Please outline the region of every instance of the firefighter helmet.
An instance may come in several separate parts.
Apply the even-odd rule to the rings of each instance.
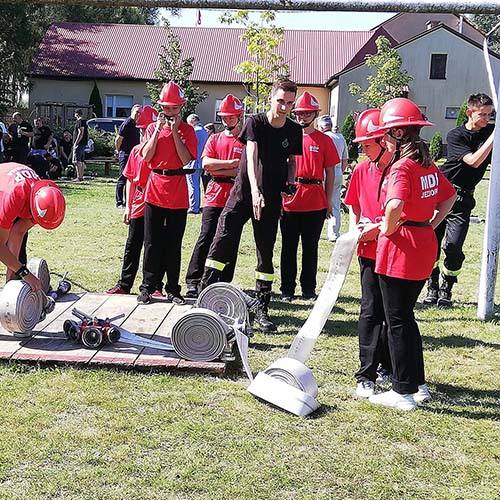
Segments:
[[[385,134],[385,130],[381,130],[379,125],[380,109],[369,109],[362,112],[358,117],[355,128],[356,137],[353,142],[357,143],[379,138],[382,138]]]
[[[218,111],[218,115],[223,117],[226,116],[230,116],[241,115],[244,111],[244,107],[242,103],[238,98],[231,94],[228,94],[222,101]]]
[[[379,121],[381,129],[386,130],[393,128],[415,126],[419,127],[426,126],[432,126],[433,124],[426,120],[419,108],[413,101],[405,98],[395,98],[386,102],[381,108]]]
[[[184,96],[183,91],[175,82],[171,81],[164,85],[160,93],[159,97],[158,104],[165,106],[180,106],[184,104],[187,100]]]
[[[299,111],[300,112],[310,112],[315,111],[319,112],[321,109],[318,101],[312,94],[306,91],[297,99],[294,109],[295,112]]]
[[[148,105],[147,105],[142,108],[142,110],[136,123],[136,127],[145,129],[153,122],[157,120],[158,113],[155,109]]]
[[[30,200],[30,211],[35,222],[45,229],[56,229],[62,222],[65,215],[66,204],[64,196],[58,186],[53,182],[49,180],[38,180],[32,185]]]

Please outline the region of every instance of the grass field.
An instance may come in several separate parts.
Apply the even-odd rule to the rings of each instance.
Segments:
[[[484,323],[475,319],[483,224],[474,224],[466,244],[467,259],[455,295],[457,306],[450,310],[418,308],[417,315],[423,336],[428,384],[435,398],[416,412],[403,413],[370,405],[353,397],[355,382],[353,376],[358,364],[356,329],[360,295],[357,266],[354,261],[340,298],[308,362],[318,380],[321,409],[309,418],[301,419],[259,403],[246,390],[249,381],[240,373],[221,378],[194,375],[150,374],[113,370],[0,364],[0,499],[70,499],[269,500],[456,499],[485,500],[500,499],[500,327],[495,321]],[[117,282],[127,228],[121,223],[121,211],[114,208],[114,182],[100,178],[84,185],[64,184],[68,207],[65,223],[55,231],[32,230],[28,254],[45,257],[55,275],[68,271],[76,290],[103,291]],[[312,306],[299,300],[290,305],[280,303],[277,296],[270,307],[279,324],[279,334],[254,336],[249,358],[253,371],[259,371],[284,354]],[[253,287],[254,247],[248,226],[240,249],[236,282],[244,287]],[[190,215],[184,242],[183,275],[198,233],[201,216]],[[320,282],[323,282],[332,246],[323,238],[320,245]],[[480,184],[476,214],[484,216],[487,182]],[[279,263],[279,241],[274,262]]]

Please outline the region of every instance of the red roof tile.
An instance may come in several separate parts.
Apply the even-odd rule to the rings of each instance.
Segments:
[[[111,24],[56,23],[49,27],[32,62],[29,75],[39,77],[108,78],[152,80],[158,63],[158,55],[166,41],[165,30],[160,26]],[[376,31],[336,31],[286,30],[284,42],[279,49],[290,67],[292,79],[302,85],[323,85],[333,75],[341,71],[357,55],[360,50],[372,46]],[[233,70],[234,66],[248,58],[245,46],[239,39],[243,29],[233,28],[172,27],[173,32],[180,38],[184,57],[194,57],[193,80],[199,82],[240,82],[242,77]]]

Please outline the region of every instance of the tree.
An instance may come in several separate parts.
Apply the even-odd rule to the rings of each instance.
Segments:
[[[167,43],[162,46],[162,52],[159,56],[160,60],[158,70],[155,71],[156,82],[148,82],[147,86],[152,103],[157,102],[161,89],[166,82],[173,81],[179,85],[182,89],[187,102],[182,109],[182,114],[184,119],[196,110],[197,105],[204,101],[208,97],[208,93],[193,85],[193,83],[190,78],[193,70],[193,58],[182,59],[182,50],[179,37],[174,34],[167,21],[165,27],[167,38]]]
[[[413,78],[407,71],[402,69],[402,59],[397,50],[392,48],[388,39],[383,36],[379,36],[376,41],[377,53],[373,55],[369,55],[365,57],[365,65],[371,68],[376,68],[376,74],[367,76],[367,80],[369,84],[367,89],[363,90],[358,84],[351,83],[349,87],[349,92],[353,95],[360,95],[358,102],[366,104],[369,108],[379,108],[388,100],[397,97],[403,97],[405,93],[405,88]]]
[[[492,30],[500,21],[500,15],[490,14],[477,14],[472,16],[471,21],[477,28],[481,30],[486,34]],[[494,52],[500,53],[500,27],[488,37],[489,42],[489,46]]]
[[[276,51],[284,39],[284,29],[274,25],[275,15],[274,11],[265,11],[260,14],[260,23],[251,20],[247,10],[240,10],[235,13],[227,12],[219,18],[222,23],[230,25],[234,23],[242,25],[246,29],[240,40],[246,44],[250,59],[243,61],[235,67],[235,71],[241,74],[248,94],[244,99],[247,112],[257,112],[265,110],[272,84],[275,80],[289,75],[289,67],[282,55]]]
[[[348,147],[349,156],[349,160],[357,160],[359,155],[359,151],[358,144],[353,142],[355,138],[355,120],[352,112],[347,115],[344,121],[341,128],[341,132],[345,139]]]
[[[442,137],[439,131],[437,131],[433,136],[430,143],[429,148],[430,155],[433,161],[435,161],[439,160],[442,156],[443,143],[442,142]]]
[[[464,122],[468,120],[468,118],[466,114],[467,106],[467,100],[461,105],[456,121],[456,127],[460,126],[464,124]]]
[[[89,99],[89,104],[93,105],[93,111],[96,116],[99,117],[103,116],[102,100],[100,94],[97,84],[97,82],[94,82],[94,86]]]

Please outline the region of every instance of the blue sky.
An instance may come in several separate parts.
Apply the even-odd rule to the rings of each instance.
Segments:
[[[368,30],[396,14],[387,13],[335,12],[302,12],[277,12],[276,25],[288,29],[306,29],[329,30]],[[196,25],[197,15],[197,9],[182,9],[180,18],[170,17],[171,26],[182,26],[191,27]],[[225,10],[205,9],[201,9],[202,27],[217,27],[222,26],[218,19]],[[258,19],[258,12],[254,12],[255,19]]]

